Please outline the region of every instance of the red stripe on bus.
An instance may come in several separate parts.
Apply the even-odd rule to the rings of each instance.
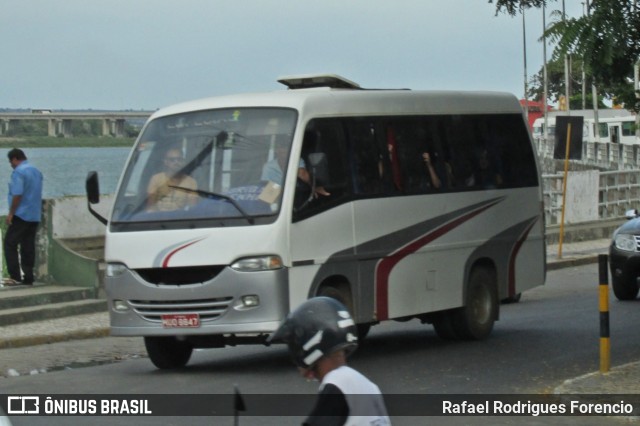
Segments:
[[[388,305],[389,277],[394,267],[403,259],[437,238],[443,235],[486,210],[496,204],[496,201],[489,204],[462,216],[426,234],[401,248],[387,257],[380,260],[376,267],[376,319],[380,321],[389,319]]]
[[[177,248],[170,252],[168,254],[165,258],[162,263],[162,268],[167,268],[169,262],[173,255],[182,250],[202,240],[200,239],[193,241]]]
[[[530,231],[536,222],[534,220],[525,230],[514,246],[510,256],[509,262],[508,279],[508,297],[512,297],[516,295],[515,282],[515,262],[518,254],[520,250]]]

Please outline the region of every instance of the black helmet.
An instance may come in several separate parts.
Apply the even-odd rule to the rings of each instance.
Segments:
[[[301,367],[309,368],[320,358],[338,350],[343,349],[350,353],[357,347],[357,328],[346,307],[337,300],[327,297],[316,297],[306,301],[290,314],[276,332],[268,338],[268,342],[283,342],[287,343],[294,362]]]

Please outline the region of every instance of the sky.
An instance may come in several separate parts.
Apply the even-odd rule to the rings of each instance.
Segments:
[[[270,91],[284,89],[275,79],[284,75],[323,73],[338,74],[367,88],[408,88],[416,90],[477,90],[506,91],[522,98],[524,90],[523,20],[521,15],[514,17],[501,13],[496,16],[495,5],[482,0],[87,0],[0,0],[0,108],[152,110],[187,100],[236,93]],[[525,12],[527,70],[529,77],[539,71],[543,63],[542,10],[530,9]],[[577,0],[565,0],[567,16],[582,14],[583,4]],[[547,7],[547,25],[552,21],[551,11],[563,7],[558,0]],[[551,58],[552,46],[548,46],[546,55]]]

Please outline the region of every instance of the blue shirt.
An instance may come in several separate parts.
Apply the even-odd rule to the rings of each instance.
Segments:
[[[271,181],[278,184],[282,185],[283,173],[278,162],[276,158],[275,158],[264,164],[261,177],[261,181]],[[305,168],[305,163],[302,157],[299,161],[298,168]]]
[[[11,208],[12,201],[14,196],[22,196],[22,199],[14,215],[25,221],[32,222],[40,222],[42,211],[42,193],[43,177],[40,171],[25,160],[13,170],[9,184],[8,201],[9,208]]]

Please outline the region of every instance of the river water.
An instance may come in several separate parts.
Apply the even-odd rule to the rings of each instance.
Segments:
[[[121,173],[131,148],[127,147],[105,147],[95,148],[90,147],[86,148],[27,148],[23,149],[30,163],[38,168],[44,174],[43,193],[44,198],[57,198],[68,195],[85,195],[85,182],[88,172],[94,170],[99,172],[101,194],[108,194],[114,193]],[[8,211],[7,198],[8,184],[12,170],[7,159],[8,149],[0,149],[0,215],[6,215]]]

